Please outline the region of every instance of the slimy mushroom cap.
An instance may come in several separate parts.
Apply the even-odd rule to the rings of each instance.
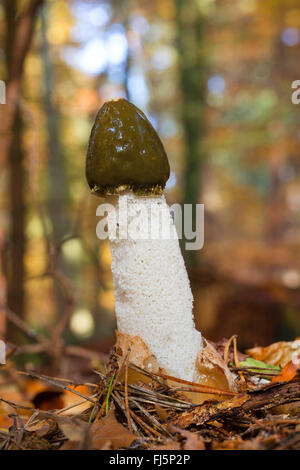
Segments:
[[[91,190],[98,195],[103,196],[111,194],[118,194],[125,190],[131,190],[137,194],[143,195],[152,194],[161,194],[169,177],[170,171],[168,159],[162,143],[159,137],[144,113],[131,103],[124,99],[106,101],[99,111],[92,129],[87,152],[86,169],[86,177]]]

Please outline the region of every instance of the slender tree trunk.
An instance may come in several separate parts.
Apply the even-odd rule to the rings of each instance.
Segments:
[[[204,158],[204,152],[201,141],[204,133],[205,86],[206,80],[206,72],[203,42],[203,20],[196,0],[191,0],[188,2],[184,0],[175,0],[176,8],[177,38],[179,57],[179,73],[181,88],[182,99],[181,110],[182,121],[185,133],[186,149],[186,162],[184,178],[184,190],[183,203],[188,204],[193,204],[193,224],[195,228],[195,204],[198,203],[201,195],[201,169]],[[195,251],[186,251],[185,256],[188,263],[193,268],[196,263]]]
[[[268,210],[266,222],[266,242],[273,244],[278,244],[285,231],[286,222],[283,215],[285,203],[284,198],[284,194],[280,177],[280,168],[285,165],[288,154],[288,146],[286,142],[286,131],[282,120],[279,116],[278,120],[273,119],[273,126],[276,126],[277,143],[271,147],[269,162],[270,188],[268,203]],[[278,36],[274,46],[273,59],[272,89],[275,90],[277,95],[282,102],[286,100],[285,90],[282,89],[282,84],[285,80],[286,60],[286,48]],[[285,9],[282,5],[275,20],[277,24],[276,30],[281,31],[284,29],[284,13]]]
[[[49,53],[49,46],[47,38],[47,5],[45,4],[41,9],[41,48],[44,77],[44,106],[46,118],[47,132],[48,164],[49,185],[48,190],[48,204],[52,230],[52,240],[55,247],[67,236],[70,225],[70,219],[66,210],[67,192],[67,182],[64,165],[64,160],[60,144],[59,127],[60,115],[53,102],[53,93],[55,85],[55,81],[53,75],[53,69]],[[55,285],[55,299],[56,309],[61,316],[65,307],[65,301],[64,296],[59,286]],[[68,275],[72,275],[66,263],[60,256],[56,261],[60,270]]]
[[[5,240],[3,231],[0,226],[0,339],[4,339],[6,334],[6,321],[5,308],[7,301],[7,284],[6,277],[4,249],[5,245]]]
[[[14,138],[10,154],[9,170],[10,176],[10,197],[11,221],[11,225],[9,241],[9,253],[10,267],[8,281],[8,305],[11,310],[21,316],[23,316],[24,310],[24,265],[23,261],[25,249],[24,222],[25,217],[24,186],[23,154],[22,145],[22,120],[20,112],[18,110],[15,117],[14,130]]]
[[[47,16],[46,4],[41,9],[41,25],[42,47],[42,57],[44,72],[44,105],[46,116],[48,135],[48,157],[49,179],[49,210],[53,232],[53,237],[54,243],[60,242],[66,235],[68,227],[66,213],[64,213],[64,202],[66,199],[67,193],[66,189],[67,187],[62,155],[60,146],[59,129],[59,115],[53,103],[53,96],[54,82],[52,65],[49,56],[49,48],[47,38],[47,24],[46,20]]]
[[[24,291],[23,287],[24,273],[24,266],[23,261],[25,244],[24,233],[24,186],[23,163],[22,138],[22,120],[19,106],[16,102],[12,124],[11,133],[12,139],[9,150],[9,180],[11,223],[9,238],[9,247],[8,256],[9,260],[7,273],[8,279],[7,304],[11,310],[22,316],[24,308]],[[6,3],[6,22],[7,26],[6,45],[6,62],[8,74],[8,88],[13,79],[14,55],[14,46],[16,31],[16,17],[17,5],[15,0]],[[8,325],[7,335],[12,339],[14,335],[14,326]],[[12,102],[8,102],[9,107]]]
[[[24,63],[31,41],[36,17],[39,6],[42,4],[43,0],[31,0],[27,9],[17,20],[15,16],[16,12],[16,0],[4,0],[4,4],[7,21],[7,26],[6,47],[9,48],[9,54],[7,58],[9,65],[7,73],[6,90],[6,104],[2,110],[0,122],[0,169],[4,167],[9,158],[12,144],[14,137],[13,132],[15,117],[19,104]]]
[[[17,0],[4,0],[4,10],[6,18],[6,63],[7,67],[6,90],[6,104],[1,106],[2,110],[0,118],[0,171],[9,163],[9,174],[10,194],[12,221],[10,233],[10,257],[5,264],[10,267],[5,274],[8,279],[8,293],[2,289],[6,289],[6,279],[0,279],[1,291],[1,304],[4,309],[6,301],[9,307],[19,315],[23,314],[23,268],[24,240],[24,207],[22,153],[21,147],[22,127],[20,109],[21,86],[24,62],[31,43],[36,15],[42,0],[31,0],[26,10],[17,18]],[[0,252],[4,253],[4,237],[0,236]],[[8,331],[8,336],[12,336],[13,332]],[[2,329],[5,322],[1,321]],[[3,268],[0,273],[3,277]]]

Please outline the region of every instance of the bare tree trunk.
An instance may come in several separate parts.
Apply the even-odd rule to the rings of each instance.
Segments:
[[[22,148],[22,120],[20,111],[18,110],[15,116],[15,120],[13,132],[14,138],[11,148],[9,165],[10,187],[10,198],[11,224],[9,242],[9,251],[8,292],[7,301],[9,308],[20,316],[23,316],[24,310],[24,265],[23,261],[25,249],[24,221],[25,217],[24,186],[24,181],[23,158],[24,154]]]
[[[203,163],[204,153],[202,146],[201,139],[204,133],[204,124],[205,90],[206,76],[205,61],[203,47],[203,19],[199,10],[198,2],[194,0],[187,1],[183,0],[176,0],[177,39],[179,55],[179,72],[181,87],[182,100],[181,111],[182,121],[185,133],[186,149],[186,163],[184,179],[184,193],[183,202],[187,204],[193,204],[193,220],[195,215],[195,204],[199,202],[199,197],[201,192],[200,181],[201,167]],[[190,266],[195,266],[196,262],[195,251],[189,251],[185,253],[187,261]]]
[[[6,43],[10,50],[8,60],[9,65],[7,74],[6,93],[6,104],[3,108],[0,121],[0,168],[3,168],[9,159],[13,138],[13,130],[16,114],[20,99],[24,61],[30,45],[33,33],[35,19],[39,7],[43,2],[43,0],[31,0],[27,9],[18,19],[15,18],[16,6],[16,0],[5,0],[4,5],[8,21],[7,26],[7,39]],[[13,28],[8,24],[13,20]]]
[[[48,153],[49,183],[49,209],[51,222],[53,230],[53,235],[54,243],[59,243],[65,237],[68,228],[67,215],[64,210],[65,208],[64,202],[66,199],[67,187],[63,159],[59,142],[59,115],[57,110],[53,104],[53,91],[54,85],[52,65],[49,56],[49,48],[47,39],[46,4],[41,10],[41,25],[42,47],[42,58],[44,70],[44,105],[45,109],[48,134]]]
[[[5,264],[4,249],[5,243],[4,234],[2,229],[0,226],[0,339],[4,339],[6,332],[6,321],[5,308],[7,300],[7,283],[5,273]]]
[[[70,224],[66,206],[67,194],[67,184],[64,166],[64,161],[60,145],[59,130],[59,113],[53,102],[53,90],[55,85],[55,81],[53,77],[53,70],[49,54],[49,45],[47,39],[47,4],[41,8],[41,48],[44,77],[44,107],[46,116],[47,130],[48,165],[49,183],[48,196],[49,212],[52,229],[52,240],[55,247],[66,237]],[[63,312],[65,302],[64,297],[59,286],[55,285],[55,301],[58,312]],[[62,272],[66,272],[68,267],[64,260],[60,258],[57,262]]]
[[[6,18],[6,62],[7,68],[6,91],[6,105],[3,106],[0,121],[0,170],[9,164],[12,222],[11,231],[11,253],[9,262],[10,268],[8,273],[9,279],[8,296],[6,290],[6,279],[0,279],[2,291],[0,296],[2,307],[7,301],[10,308],[21,316],[23,312],[23,265],[24,243],[24,210],[23,177],[21,141],[22,134],[20,109],[21,85],[25,58],[31,43],[37,11],[43,0],[31,0],[26,10],[17,19],[17,0],[4,0],[4,7]],[[4,236],[0,236],[0,252],[3,253]],[[0,268],[0,276],[4,275]]]
[[[280,168],[285,165],[288,154],[288,148],[285,129],[282,118],[278,116],[277,121],[274,118],[272,125],[276,127],[277,143],[271,147],[269,162],[270,188],[268,202],[268,209],[266,223],[266,242],[273,244],[278,244],[285,232],[286,227],[285,210],[285,200],[282,182],[280,178]],[[284,102],[286,98],[285,93],[282,88],[282,84],[285,80],[286,60],[286,47],[278,37],[274,45],[274,51],[272,89],[276,91],[277,96]],[[278,32],[284,30],[284,13],[285,9],[282,5],[275,20]]]

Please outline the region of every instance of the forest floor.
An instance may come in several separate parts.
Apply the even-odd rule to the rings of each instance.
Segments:
[[[40,449],[59,450],[91,449],[174,450],[273,450],[300,449],[300,341],[275,343],[267,348],[255,348],[242,355],[237,350],[236,337],[229,340],[223,340],[215,345],[228,364],[235,380],[236,392],[225,392],[221,395],[219,390],[211,388],[209,397],[200,404],[194,402],[184,393],[188,390],[197,391],[198,398],[208,391],[200,385],[176,379],[171,382],[162,374],[155,374],[138,368],[125,359],[116,362],[115,352],[111,355],[109,365],[93,367],[81,380],[46,375],[31,370],[17,371],[14,360],[10,359],[0,368],[0,449]],[[134,372],[137,380],[131,380]]]

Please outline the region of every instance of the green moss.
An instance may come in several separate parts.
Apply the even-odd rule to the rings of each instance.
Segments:
[[[99,111],[92,129],[88,147],[86,165],[86,177],[91,190],[98,195],[118,194],[125,190],[131,190],[142,195],[154,193],[159,195],[163,190],[170,173],[168,158],[158,135],[142,111],[125,99],[107,101]]]

